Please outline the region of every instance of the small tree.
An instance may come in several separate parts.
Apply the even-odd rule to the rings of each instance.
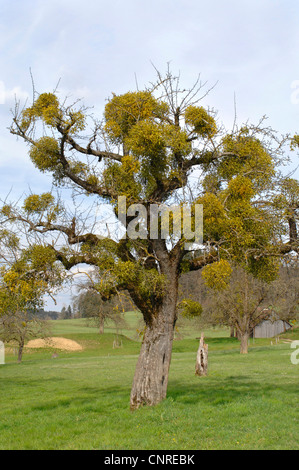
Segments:
[[[209,303],[209,309],[219,322],[235,328],[237,332],[237,335],[240,340],[240,354],[248,354],[248,340],[253,329],[261,321],[269,317],[269,311],[261,308],[266,298],[267,290],[265,283],[256,280],[245,270],[235,269],[231,277],[226,286],[222,286],[222,289],[217,288],[217,294],[212,297]]]
[[[36,317],[33,313],[25,310],[18,309],[15,311],[10,311],[2,316],[0,318],[0,338],[5,343],[16,343],[18,347],[18,362],[20,363],[22,360],[25,343],[29,340],[35,338],[48,336],[49,332],[49,327],[46,321]]]
[[[41,335],[45,329],[45,322],[35,317],[34,313],[35,309],[41,305],[41,299],[46,290],[46,285],[43,281],[32,278],[25,279],[17,272],[11,269],[5,271],[2,268],[0,290],[0,337],[3,342],[8,342],[15,341],[18,345],[18,362],[21,362],[25,343],[27,340]]]
[[[121,316],[117,302],[113,298],[107,301],[103,301],[100,294],[90,285],[81,286],[81,291],[74,299],[73,303],[74,309],[79,313],[80,317],[91,319],[97,326],[99,330],[99,334],[103,334],[105,322],[111,320],[118,327],[124,324],[124,321]]]
[[[14,233],[3,230],[0,234],[0,250],[2,265],[0,272],[0,338],[4,341],[8,342],[13,341],[18,344],[18,362],[21,362],[25,343],[29,339],[46,334],[46,322],[38,318],[37,310],[43,305],[43,298],[46,293],[50,293],[53,288],[61,284],[63,277],[60,269],[56,265],[56,258],[53,253],[49,248],[40,245],[31,247],[25,250],[20,247],[20,241]]]
[[[63,306],[60,313],[60,317],[61,319],[65,319],[66,317],[66,308],[67,307]]]
[[[288,258],[288,262],[283,264],[280,269],[279,277],[272,284],[269,293],[269,305],[275,318],[291,323],[296,323],[299,317],[299,276],[298,261],[295,256],[293,259]]]
[[[70,305],[68,305],[68,307],[63,306],[60,313],[60,318],[63,319],[71,319],[73,316],[72,309]]]
[[[213,317],[215,322],[227,325],[234,328],[240,341],[240,354],[248,354],[248,340],[255,327],[262,321],[272,317],[273,313],[277,314],[281,305],[285,305],[286,296],[289,296],[288,309],[289,314],[288,318],[294,317],[294,309],[298,302],[298,298],[293,297],[291,286],[282,285],[281,279],[268,284],[255,278],[244,269],[235,268],[230,278],[226,280],[226,285],[222,284],[222,289],[217,288],[214,284],[213,294],[203,308]]]

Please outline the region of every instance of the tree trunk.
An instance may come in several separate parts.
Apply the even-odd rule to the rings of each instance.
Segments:
[[[100,314],[99,319],[99,334],[103,334],[104,332],[104,315]]]
[[[155,405],[166,398],[168,379],[172,348],[174,327],[172,321],[164,321],[160,317],[151,324],[147,326],[145,332],[143,341],[135,373],[131,394],[130,406],[132,410],[138,408],[143,405]]]
[[[19,343],[18,354],[18,363],[21,363],[23,354],[24,343],[23,341]]]
[[[136,409],[143,405],[155,405],[166,398],[169,371],[171,359],[174,330],[176,319],[177,296],[178,290],[178,276],[177,269],[172,267],[168,273],[167,290],[159,306],[155,308],[155,311],[146,322],[146,327],[140,353],[135,372],[131,393],[130,406],[132,410]]]
[[[236,337],[235,331],[235,327],[233,326],[231,326],[230,329],[230,337],[232,338]]]
[[[165,278],[164,294],[156,299],[154,296],[148,309],[144,304],[144,308],[140,308],[144,316],[146,327],[140,353],[135,372],[131,393],[130,406],[132,410],[136,409],[143,405],[155,405],[166,398],[169,372],[174,334],[174,329],[177,317],[177,307],[179,266],[181,254],[181,247],[178,243],[175,248],[169,254],[164,240],[153,240],[154,251],[159,260],[160,272]]]
[[[240,353],[243,354],[247,354],[248,352],[248,343],[249,335],[247,332],[245,333],[240,334],[241,345],[240,346]]]
[[[195,374],[199,376],[206,376],[207,374],[208,362],[208,346],[204,341],[204,335],[202,332],[198,350],[197,355],[195,371]]]

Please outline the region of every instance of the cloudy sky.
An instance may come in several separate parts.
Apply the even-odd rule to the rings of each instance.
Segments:
[[[136,79],[140,88],[156,78],[152,63],[163,72],[169,62],[174,73],[180,72],[184,86],[191,86],[199,74],[210,86],[217,85],[205,100],[206,104],[218,110],[220,118],[229,129],[234,120],[234,95],[236,99],[238,120],[256,122],[264,115],[268,115],[268,124],[282,133],[299,133],[299,0],[160,0],[84,0],[0,0],[0,44],[1,49],[0,104],[0,196],[4,197],[10,190],[13,197],[19,197],[30,188],[33,192],[46,191],[50,186],[50,179],[36,171],[27,156],[27,147],[8,132],[15,95],[22,100],[32,97],[30,69],[38,92],[52,91],[60,79],[60,94],[80,98],[100,112],[111,92],[120,93],[136,88]],[[293,167],[298,164],[294,154]]]

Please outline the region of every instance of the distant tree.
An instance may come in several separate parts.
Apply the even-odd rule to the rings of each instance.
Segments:
[[[68,305],[68,307],[63,306],[60,313],[60,318],[63,319],[71,319],[73,316],[72,309],[70,305]]]
[[[22,360],[25,343],[31,339],[49,336],[49,326],[46,321],[39,318],[27,310],[17,309],[16,311],[10,310],[0,317],[0,339],[5,343],[10,343],[17,344],[18,350],[18,362],[20,363]]]
[[[63,306],[60,313],[60,318],[62,319],[66,319],[66,308],[67,307]]]
[[[282,265],[280,269],[279,276],[271,285],[269,289],[269,307],[276,318],[291,323],[295,323],[299,318],[299,268],[298,261],[294,256],[294,259],[286,264]]]
[[[18,362],[21,362],[22,358],[25,341],[33,337],[39,336],[42,332],[45,323],[34,315],[37,307],[41,305],[43,296],[47,287],[46,282],[31,275],[26,277],[27,272],[23,270],[19,271],[19,266],[14,266],[14,268],[2,268],[1,272],[0,289],[0,337],[3,342],[16,342],[18,345]]]
[[[272,318],[273,314],[279,316],[279,311],[282,319],[294,319],[296,316],[296,311],[298,304],[298,293],[296,289],[292,289],[290,284],[284,284],[281,278],[271,283],[267,283],[261,280],[256,279],[245,270],[240,268],[235,268],[226,284],[220,289],[212,289],[212,294],[205,302],[203,308],[207,314],[212,317],[214,322],[227,325],[235,329],[237,336],[240,340],[240,354],[248,354],[248,340],[253,330],[261,321]]]
[[[5,230],[0,230],[0,340],[7,342],[15,342],[18,346],[18,361],[21,362],[25,343],[28,339],[43,335],[46,330],[46,323],[39,318],[37,313],[43,304],[43,299],[45,294],[51,294],[54,289],[63,282],[63,276],[61,270],[51,249],[40,245],[35,245],[23,250],[19,239],[15,233]]]
[[[73,304],[74,309],[80,317],[91,319],[97,326],[100,334],[104,334],[104,324],[110,319],[117,327],[124,326],[125,322],[121,314],[122,310],[118,303],[114,297],[104,302],[99,292],[97,292],[91,283],[88,283],[81,287],[81,291],[78,295],[74,297]]]
[[[72,309],[70,305],[69,305],[66,311],[66,317],[67,319],[71,319],[73,316]]]
[[[52,311],[44,310],[44,308],[40,308],[36,310],[35,314],[37,318],[49,320],[56,320],[59,318],[60,314],[60,312],[56,311]]]

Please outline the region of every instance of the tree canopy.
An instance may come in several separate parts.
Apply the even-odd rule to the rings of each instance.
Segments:
[[[33,105],[23,108],[16,106],[11,132],[24,140],[29,146],[29,158],[41,172],[52,174],[54,183],[58,188],[65,186],[73,188],[81,199],[89,195],[97,196],[99,208],[105,201],[110,203],[116,217],[120,217],[119,197],[125,197],[128,205],[143,204],[146,222],[150,220],[150,205],[175,204],[182,208],[187,201],[191,207],[191,218],[194,224],[195,206],[203,205],[203,243],[192,252],[186,250],[184,234],[177,238],[170,232],[168,239],[163,238],[161,227],[156,238],[152,239],[148,230],[147,236],[134,239],[127,237],[118,239],[107,231],[107,236],[101,236],[76,213],[71,214],[62,202],[49,193],[27,197],[21,210],[8,204],[2,207],[2,218],[10,222],[26,224],[31,234],[45,237],[47,247],[56,259],[67,269],[81,263],[93,264],[101,271],[101,280],[96,288],[104,301],[126,289],[145,318],[146,330],[131,393],[131,407],[136,408],[143,404],[155,404],[166,396],[174,326],[177,318],[178,277],[183,272],[202,269],[206,279],[220,289],[229,277],[231,264],[237,264],[258,278],[270,281],[276,277],[281,256],[298,251],[297,223],[298,215],[298,182],[290,178],[283,178],[279,171],[279,166],[284,158],[285,144],[290,143],[294,149],[298,144],[298,139],[280,136],[261,121],[256,125],[246,124],[227,132],[221,124],[215,111],[201,105],[201,99],[207,95],[199,78],[191,89],[181,88],[179,79],[168,70],[165,76],[157,72],[157,81],[145,89],[112,96],[106,104],[102,120],[97,119],[79,102],[70,105],[59,99],[57,93],[35,93]],[[134,209],[126,219],[125,231],[134,217]],[[200,312],[200,306],[188,303],[193,311]],[[64,242],[56,243],[57,234],[64,235]],[[196,180],[196,184],[190,185],[190,177]]]

